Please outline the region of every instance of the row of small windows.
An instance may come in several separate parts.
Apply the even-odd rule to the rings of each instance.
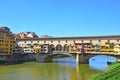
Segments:
[[[73,40],[73,43],[77,42],[75,41],[77,40]],[[48,41],[44,40],[44,44],[45,43]],[[58,44],[59,43],[62,41],[58,40]],[[85,40],[81,40],[82,44],[84,41]],[[68,43],[68,40],[64,41],[67,43]],[[117,42],[119,42],[119,39],[117,39]],[[51,40],[51,43],[53,43],[53,40]],[[101,40],[98,40],[98,42],[101,42]],[[107,40],[107,42],[110,42],[110,40]],[[88,40],[91,42],[92,42],[92,40]],[[33,41],[29,41],[32,43],[33,43]],[[40,41],[37,41],[38,44]],[[25,43],[27,42],[25,41],[24,41]]]
[[[0,42],[4,42],[4,40],[0,40]]]
[[[6,40],[0,40],[0,42],[4,42],[5,41],[6,43]],[[15,41],[10,41],[10,43],[15,43]],[[9,42],[8,40],[7,42]]]
[[[9,50],[9,48],[0,48],[0,50]]]
[[[9,46],[9,44],[0,44],[0,46]],[[10,46],[13,46],[13,44],[10,44]]]

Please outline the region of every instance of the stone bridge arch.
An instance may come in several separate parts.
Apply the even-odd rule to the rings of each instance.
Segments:
[[[54,44],[50,44],[48,48],[48,53],[52,54],[55,50],[55,45]]]
[[[64,50],[64,51],[68,52],[70,50],[70,46],[67,44],[65,44],[63,48]]]
[[[111,54],[82,54],[80,55],[79,56],[79,62],[82,63],[89,63],[89,59],[96,56],[100,55],[104,55],[114,57],[117,59],[115,60],[120,59],[120,56]]]
[[[74,55],[63,53],[54,53],[56,54],[51,54],[46,56],[45,58],[44,56],[44,61],[47,62],[53,62],[51,61],[55,58],[57,58],[70,57],[76,58],[73,56]]]
[[[67,56],[70,57],[76,58],[76,62],[79,63],[87,63],[88,64],[89,63],[89,59],[98,55],[104,55],[116,57],[118,61],[119,60],[120,62],[120,55],[108,54],[89,54],[91,53],[87,54],[89,53],[84,54],[72,53],[71,54],[67,53],[56,53],[52,54],[40,54],[38,59],[37,57],[38,62],[42,62],[47,61],[47,62],[52,61],[52,60],[55,56],[60,57],[56,55],[63,55],[67,57]]]
[[[56,45],[56,51],[62,51],[63,49],[62,45],[61,44],[57,44],[59,45]]]
[[[54,49],[55,51],[55,45],[54,44],[50,44],[49,47],[50,48]]]

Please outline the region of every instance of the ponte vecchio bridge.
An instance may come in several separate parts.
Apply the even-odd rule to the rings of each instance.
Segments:
[[[77,37],[60,37],[44,38],[31,38],[17,39],[17,43],[20,48],[21,46],[25,54],[26,53],[30,53],[35,54],[39,53],[39,58],[36,59],[40,59],[40,55],[48,55],[50,57],[52,57],[52,55],[55,55],[64,53],[64,55],[71,55],[75,57],[78,62],[88,61],[88,57],[91,57],[97,55],[109,55],[114,56],[118,58],[119,58],[120,50],[120,36],[119,35],[115,35],[111,36],[93,36]],[[48,58],[47,56],[45,57]]]

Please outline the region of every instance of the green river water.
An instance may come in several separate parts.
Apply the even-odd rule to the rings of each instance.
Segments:
[[[45,63],[29,62],[25,62],[27,63],[19,64],[4,66],[0,66],[0,80],[86,80],[93,75],[99,72],[101,72],[90,68],[88,64],[84,64],[68,63]]]

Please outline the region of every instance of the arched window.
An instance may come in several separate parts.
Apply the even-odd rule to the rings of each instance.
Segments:
[[[50,45],[49,46],[49,50],[55,50],[55,46],[52,44]]]
[[[52,43],[50,46],[49,44],[49,48],[48,53],[52,54],[55,50],[55,47]]]
[[[56,47],[56,51],[62,51],[62,47],[59,43]]]
[[[64,47],[64,51],[69,51],[69,47],[70,49],[69,45],[65,44]]]

